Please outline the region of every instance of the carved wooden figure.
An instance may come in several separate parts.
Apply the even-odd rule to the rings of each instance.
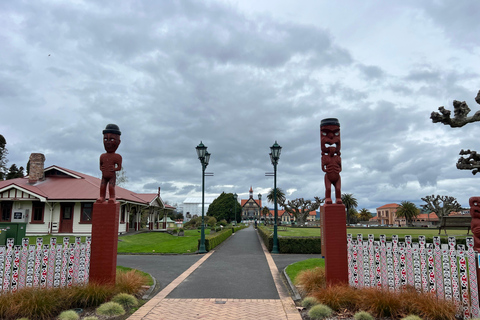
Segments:
[[[480,197],[471,197],[469,200],[470,210],[470,214],[472,218],[471,223],[471,229],[474,236],[474,249],[476,252],[480,252]]]
[[[116,172],[121,170],[122,162],[122,158],[120,154],[115,153],[121,141],[120,138],[121,133],[118,126],[114,124],[108,124],[103,132],[103,139],[104,147],[107,152],[100,156],[100,169],[102,172],[102,178],[100,188],[100,196],[97,202],[104,202],[106,197],[106,190],[108,184],[109,198],[109,202],[114,203],[116,198],[115,192],[116,180]]]
[[[341,180],[340,173],[342,169],[341,162],[341,154],[340,150],[341,146],[340,133],[340,125],[338,119],[333,118],[322,119],[320,126],[320,134],[322,157],[321,156],[322,165],[322,169],[325,173],[325,204],[332,204],[331,192],[332,183],[335,189],[335,195],[336,199],[335,203],[342,204],[341,195]]]

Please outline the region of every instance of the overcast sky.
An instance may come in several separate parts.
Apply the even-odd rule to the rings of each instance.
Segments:
[[[163,200],[179,204],[187,197],[201,196],[201,166],[194,149],[202,140],[212,157],[206,172],[214,172],[214,177],[206,177],[206,196],[218,196],[222,191],[235,192],[246,199],[250,187],[265,195],[273,185],[273,178],[264,175],[274,170],[269,157],[270,147],[276,140],[283,148],[278,167],[277,186],[286,191],[288,199],[324,197],[324,175],[321,169],[319,125],[323,118],[338,117],[341,127],[342,151],[342,193],[352,193],[361,208],[374,209],[385,204],[407,200],[422,204],[421,197],[434,194],[455,196],[463,206],[468,206],[468,197],[480,195],[480,178],[455,167],[460,149],[480,150],[479,123],[456,129],[430,122],[430,113],[442,105],[453,111],[452,100],[465,100],[474,114],[480,107],[474,99],[480,87],[480,25],[478,21],[480,2],[472,0],[402,1],[313,0],[163,1],[0,1],[0,132],[7,141],[9,165],[26,166],[30,152],[40,152],[46,155],[46,166],[56,165],[100,177],[98,158],[103,151],[102,131],[108,123],[118,124],[122,132],[119,149],[129,181],[126,187],[137,192],[153,193],[161,186]]]

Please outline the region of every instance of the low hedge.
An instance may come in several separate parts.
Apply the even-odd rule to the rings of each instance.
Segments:
[[[232,234],[232,228],[228,228],[224,230],[210,235],[205,236],[205,248],[208,252],[214,248],[230,237]],[[200,246],[200,238],[198,241],[198,249]]]
[[[321,254],[321,237],[286,237],[278,236],[278,249],[280,253],[291,253],[314,254]],[[258,229],[259,234],[269,251],[271,252],[273,247],[273,233],[267,228],[261,225]]]

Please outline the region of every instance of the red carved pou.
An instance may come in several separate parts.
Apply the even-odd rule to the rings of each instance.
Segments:
[[[471,223],[471,229],[474,236],[474,249],[476,252],[480,252],[480,197],[471,197],[469,200],[470,209],[470,213],[472,218]]]
[[[100,169],[102,172],[102,178],[100,188],[100,196],[97,202],[103,202],[105,201],[107,185],[108,185],[109,197],[109,202],[115,202],[116,197],[115,193],[116,177],[116,172],[121,170],[122,163],[122,159],[121,155],[115,153],[121,141],[120,138],[121,133],[118,126],[114,124],[108,124],[103,132],[103,139],[104,147],[107,152],[100,156]]]
[[[331,193],[331,184],[335,187],[336,204],[342,204],[341,195],[341,180],[340,173],[342,169],[341,162],[341,155],[340,150],[341,146],[340,133],[340,125],[338,119],[333,118],[322,119],[320,126],[320,134],[322,157],[321,156],[322,169],[325,173],[325,204],[332,204]]]

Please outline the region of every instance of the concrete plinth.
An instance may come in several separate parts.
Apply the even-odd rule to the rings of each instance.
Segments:
[[[116,271],[119,217],[120,203],[117,202],[113,203],[104,202],[93,204],[92,231],[92,239],[90,265],[90,276],[89,281],[100,284],[106,284],[115,285]]]
[[[345,206],[342,204],[324,204],[324,212],[322,216],[322,227],[321,231],[322,249],[322,254],[325,258],[325,264],[326,280],[328,284],[348,284],[348,269],[347,246],[346,219],[346,215]]]

